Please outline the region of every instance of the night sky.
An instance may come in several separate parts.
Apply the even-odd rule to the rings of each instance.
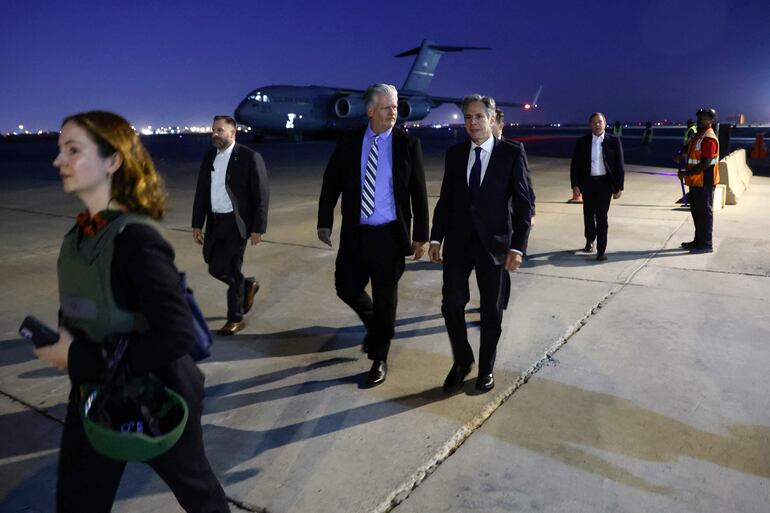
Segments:
[[[583,123],[591,111],[604,110],[608,119],[628,122],[687,119],[699,106],[714,106],[722,117],[743,112],[750,122],[770,121],[770,0],[533,1],[437,2],[294,1],[266,2],[185,1],[123,2],[5,0],[0,8],[0,131],[57,129],[64,115],[95,108],[117,111],[138,127],[149,125],[208,125],[213,114],[230,113],[250,90],[271,84],[316,85],[363,88],[374,82],[391,82],[400,88],[414,57],[395,59],[394,54],[419,46],[423,38],[450,45],[489,46],[493,51],[444,54],[429,92],[443,96],[458,96],[477,91],[501,100],[529,102],[540,84],[544,87],[536,113],[508,109],[508,121]],[[445,106],[431,113],[430,121],[449,122],[456,107]]]

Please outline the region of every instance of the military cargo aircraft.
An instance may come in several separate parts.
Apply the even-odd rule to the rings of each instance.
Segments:
[[[287,135],[296,137],[304,134],[329,135],[365,124],[367,118],[363,98],[364,90],[321,86],[270,85],[253,90],[238,105],[234,116],[238,123],[245,126],[257,140],[266,135]],[[428,95],[428,89],[441,56],[444,52],[457,52],[465,50],[489,50],[490,48],[439,45],[429,40],[424,40],[420,47],[400,53],[396,57],[416,56],[405,82],[399,90],[398,107],[398,123],[422,120],[435,108],[445,103],[460,105],[462,99]],[[540,93],[540,88],[533,101],[529,103],[498,102],[499,106],[529,109],[537,106],[537,99]]]

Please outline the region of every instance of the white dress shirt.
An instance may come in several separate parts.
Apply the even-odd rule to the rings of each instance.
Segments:
[[[483,181],[489,162],[492,151],[494,147],[494,139],[491,135],[487,140],[480,145],[478,145],[472,142],[467,166],[466,179],[467,183],[469,183],[471,171],[476,159],[476,155],[475,148],[479,147],[483,148],[480,155],[481,165],[480,185]]]
[[[592,134],[591,164],[590,176],[602,176],[606,175],[606,170],[605,168],[602,150],[602,146],[605,134],[603,133],[599,136]]]
[[[211,204],[212,212],[217,213],[228,213],[233,212],[233,206],[225,187],[226,183],[226,171],[234,147],[234,143],[223,150],[218,150],[213,163],[213,170],[211,176]]]

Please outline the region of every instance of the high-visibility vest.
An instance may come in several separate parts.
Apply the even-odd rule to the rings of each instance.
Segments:
[[[719,141],[713,129],[709,128],[702,133],[697,134],[691,141],[688,147],[687,160],[687,171],[696,166],[701,160],[701,147],[702,141],[706,138],[712,139],[716,142],[717,148],[717,154],[710,162],[713,167],[713,185],[719,184],[718,160],[719,162]],[[696,187],[704,187],[704,171],[697,174],[685,175],[684,179],[685,185]]]
[[[692,138],[696,135],[697,131],[696,127],[695,126],[691,126],[686,129],[684,137],[683,144],[688,144],[691,139]]]

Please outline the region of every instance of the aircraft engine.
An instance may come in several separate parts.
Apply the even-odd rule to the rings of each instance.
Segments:
[[[398,117],[400,121],[420,120],[427,116],[431,109],[430,103],[426,101],[410,101],[403,99],[398,102]]]
[[[340,118],[355,118],[364,115],[366,111],[362,99],[354,99],[347,97],[341,97],[335,101],[334,108],[336,115]]]

